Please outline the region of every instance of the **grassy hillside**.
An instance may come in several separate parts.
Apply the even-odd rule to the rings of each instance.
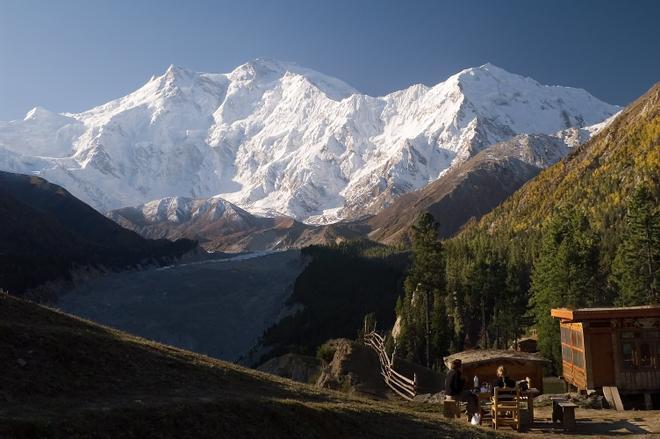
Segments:
[[[328,438],[345,437],[402,438],[496,437],[492,433],[440,419],[437,414],[421,413],[400,406],[350,397],[339,393],[325,391],[174,348],[154,343],[79,319],[0,293],[0,357],[3,363],[0,378],[0,438],[109,438],[113,437],[142,438],[232,438],[255,437],[282,438]]]

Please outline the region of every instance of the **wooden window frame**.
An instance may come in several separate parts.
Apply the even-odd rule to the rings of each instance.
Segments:
[[[660,369],[660,364],[658,364],[658,358],[660,355],[660,338],[655,331],[627,328],[627,329],[620,331],[618,335],[621,347],[620,358],[623,369],[629,371],[647,371]],[[629,365],[624,362],[623,347],[625,343],[632,344],[633,348],[632,356],[633,364]],[[641,345],[646,343],[649,347],[650,365],[641,366]],[[632,333],[633,337],[624,337],[624,333]]]
[[[584,337],[583,329],[579,327],[565,326],[561,324],[560,329],[562,353],[562,362],[568,365],[572,368],[577,369],[586,374],[586,357]],[[571,360],[567,362],[564,356],[564,349],[567,349],[571,351]],[[578,355],[581,361],[581,365],[576,364],[574,360]],[[578,339],[580,343],[575,343]]]

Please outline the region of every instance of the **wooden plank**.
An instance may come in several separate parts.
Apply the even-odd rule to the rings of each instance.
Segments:
[[[624,411],[624,407],[617,387],[612,385],[611,390],[612,394],[615,404],[616,410],[619,411]]]
[[[383,375],[388,379],[388,381],[396,385],[407,392],[411,393],[414,397],[415,392],[414,390],[414,386],[402,382],[392,375],[388,373],[388,374]],[[392,372],[391,370],[388,372]]]
[[[603,393],[610,407],[614,408],[618,411],[623,411],[624,409],[618,389],[616,386],[603,386]]]
[[[391,381],[387,375],[383,374],[384,380],[387,385],[396,393],[400,396],[407,400],[411,400],[415,397],[415,393],[410,391],[409,389],[401,388]]]
[[[404,394],[393,386],[392,386],[388,384],[389,387],[396,393],[403,398],[409,401],[410,401],[413,399],[409,396]]]
[[[404,382],[412,386],[414,385],[414,380],[409,379],[406,377],[397,372],[393,369],[390,369],[391,372],[393,376],[395,376]]]
[[[615,408],[615,404],[610,386],[604,386],[603,389],[603,394],[610,408]]]
[[[564,308],[555,309],[551,309],[551,316],[562,320],[569,321],[600,320],[614,318],[618,319],[629,318],[649,318],[660,317],[660,306],[642,306],[638,307],[608,308],[591,308],[577,309],[573,310]]]

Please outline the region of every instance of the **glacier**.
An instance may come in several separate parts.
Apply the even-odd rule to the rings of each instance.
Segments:
[[[524,134],[547,134],[582,142],[621,108],[598,100],[583,89],[545,85],[489,64],[464,70],[431,87],[419,84],[377,98],[362,94],[343,81],[291,63],[257,58],[225,74],[195,72],[174,65],[130,94],[80,113],[55,113],[37,106],[22,120],[0,122],[0,170],[38,175],[65,187],[71,193],[101,211],[143,204],[153,200],[171,197],[201,198],[219,196],[251,213],[268,216],[285,215],[307,223],[325,224],[375,213],[403,194],[423,187],[488,146]]]

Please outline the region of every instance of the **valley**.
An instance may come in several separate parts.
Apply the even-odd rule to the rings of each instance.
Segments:
[[[282,252],[252,254],[173,265],[151,269],[109,274],[84,282],[59,296],[55,304],[60,310],[152,340],[228,361],[237,361],[257,344],[263,331],[297,309],[286,305],[296,279],[305,267],[305,261],[297,249]]]

